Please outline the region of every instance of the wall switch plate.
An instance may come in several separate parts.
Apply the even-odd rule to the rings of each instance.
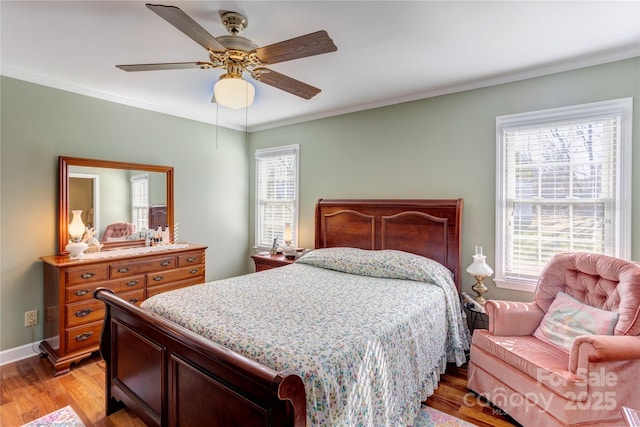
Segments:
[[[32,310],[34,311],[29,311],[25,312],[25,327],[29,327],[37,324],[38,318],[38,311],[36,310]]]

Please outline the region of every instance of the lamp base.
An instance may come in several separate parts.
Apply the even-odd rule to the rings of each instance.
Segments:
[[[294,247],[289,243],[283,248],[283,255],[284,253],[286,259],[292,260],[296,258],[296,251]]]
[[[483,283],[484,276],[474,276],[476,280],[476,282],[472,287],[471,289],[477,294],[475,298],[474,298],[477,303],[484,306],[486,302],[485,298],[483,296],[488,290],[484,284]]]
[[[84,251],[88,249],[88,245],[83,242],[75,242],[69,241],[65,248],[66,251],[69,252],[70,259],[82,259],[84,256]]]

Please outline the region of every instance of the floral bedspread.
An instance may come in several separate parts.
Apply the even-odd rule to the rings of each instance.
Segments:
[[[411,426],[423,400],[432,394],[448,362],[465,363],[464,351],[468,348],[468,333],[462,322],[457,293],[449,270],[434,261],[399,251],[365,251],[349,248],[313,250],[292,265],[159,294],[143,302],[143,307],[277,371],[288,370],[301,376],[305,382],[308,426]]]

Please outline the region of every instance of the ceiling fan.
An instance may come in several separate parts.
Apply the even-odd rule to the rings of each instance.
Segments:
[[[148,8],[206,49],[208,52],[210,61],[121,65],[115,66],[125,71],[142,71],[199,68],[204,69],[225,69],[226,73],[221,75],[214,88],[214,97],[212,101],[231,108],[243,108],[253,103],[254,87],[243,78],[244,71],[255,80],[282,90],[305,99],[310,99],[322,90],[267,68],[266,66],[282,62],[336,51],[337,48],[325,30],[319,31],[263,47],[259,47],[252,41],[240,35],[248,24],[246,17],[236,12],[221,12],[222,23],[231,35],[214,37],[178,7],[152,4],[145,4]],[[234,100],[226,97],[230,94]]]

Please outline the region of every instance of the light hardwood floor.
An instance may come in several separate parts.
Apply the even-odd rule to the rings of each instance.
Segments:
[[[144,423],[134,415],[126,410],[122,410],[108,417],[104,415],[104,396],[105,364],[97,354],[73,366],[69,373],[54,378],[45,360],[35,357],[0,367],[0,426],[5,427],[17,427],[64,406],[70,405],[88,427],[98,426],[137,427],[145,427]],[[443,376],[434,396],[428,398],[427,405],[483,427],[517,425],[501,414],[471,395],[466,387],[466,368],[451,365]]]

